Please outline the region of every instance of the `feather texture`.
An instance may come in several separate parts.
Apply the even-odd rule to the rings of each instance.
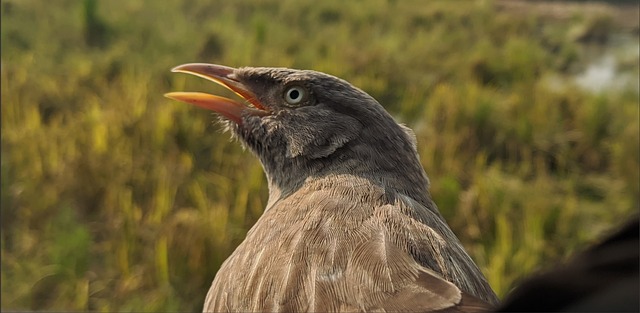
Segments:
[[[381,311],[385,312],[416,311],[426,312],[452,310],[485,309],[489,307],[470,294],[492,294],[483,276],[467,277],[467,273],[479,272],[448,227],[424,224],[419,217],[431,212],[414,201],[407,201],[407,196],[395,195],[358,177],[342,178],[330,189],[321,187],[336,177],[327,177],[309,183],[300,191],[273,205],[260,219],[248,234],[245,240],[222,266],[213,283],[205,304],[204,311],[265,311],[274,312],[297,311]],[[360,201],[353,202],[353,193],[360,195]],[[465,305],[463,299],[467,298],[472,305]],[[486,298],[491,303],[496,299]]]

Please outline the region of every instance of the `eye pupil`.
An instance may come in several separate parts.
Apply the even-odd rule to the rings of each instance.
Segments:
[[[303,88],[299,86],[295,86],[288,89],[287,89],[284,95],[284,99],[288,104],[293,105],[297,105],[304,101],[306,94],[306,90]]]

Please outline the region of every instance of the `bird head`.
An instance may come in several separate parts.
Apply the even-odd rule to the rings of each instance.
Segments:
[[[194,63],[177,66],[171,71],[192,74],[215,82],[231,90],[245,101],[239,101],[209,94],[192,92],[174,92],[166,94],[167,97],[217,112],[234,135],[259,157],[270,182],[270,190],[280,196],[294,191],[307,180],[328,175],[351,174],[379,180],[383,183],[395,184],[400,189],[417,189],[425,195],[428,182],[417,156],[415,137],[410,129],[396,122],[377,101],[363,91],[336,77],[315,71],[280,68],[252,67],[234,68],[211,64]],[[401,186],[403,182],[412,186]]]

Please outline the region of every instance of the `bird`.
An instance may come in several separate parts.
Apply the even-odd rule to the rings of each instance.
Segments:
[[[236,93],[242,99],[237,100],[199,92],[169,92],[166,97],[216,112],[227,130],[260,160],[267,178],[269,197],[263,213],[247,233],[245,239],[223,263],[216,274],[203,305],[203,312],[253,312],[257,311],[334,312],[366,311],[395,312],[477,312],[490,310],[500,302],[486,279],[441,215],[429,192],[429,180],[419,160],[416,136],[410,128],[395,121],[379,102],[362,90],[339,78],[322,72],[275,67],[230,67],[216,64],[190,63],[177,66],[171,71],[194,75],[217,83]]]

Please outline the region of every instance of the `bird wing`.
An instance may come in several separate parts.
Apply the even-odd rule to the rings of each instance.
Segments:
[[[308,186],[275,204],[267,210],[246,236],[245,240],[219,270],[205,302],[205,311],[386,311],[390,312],[477,311],[489,309],[487,305],[444,278],[440,266],[433,269],[420,263],[419,259],[428,257],[413,249],[425,249],[444,268],[460,266],[447,258],[457,258],[456,253],[449,253],[446,240],[434,229],[407,215],[407,209],[399,202],[389,204],[387,192],[382,188],[355,181],[337,186]],[[446,273],[456,272],[456,269],[447,269]]]

